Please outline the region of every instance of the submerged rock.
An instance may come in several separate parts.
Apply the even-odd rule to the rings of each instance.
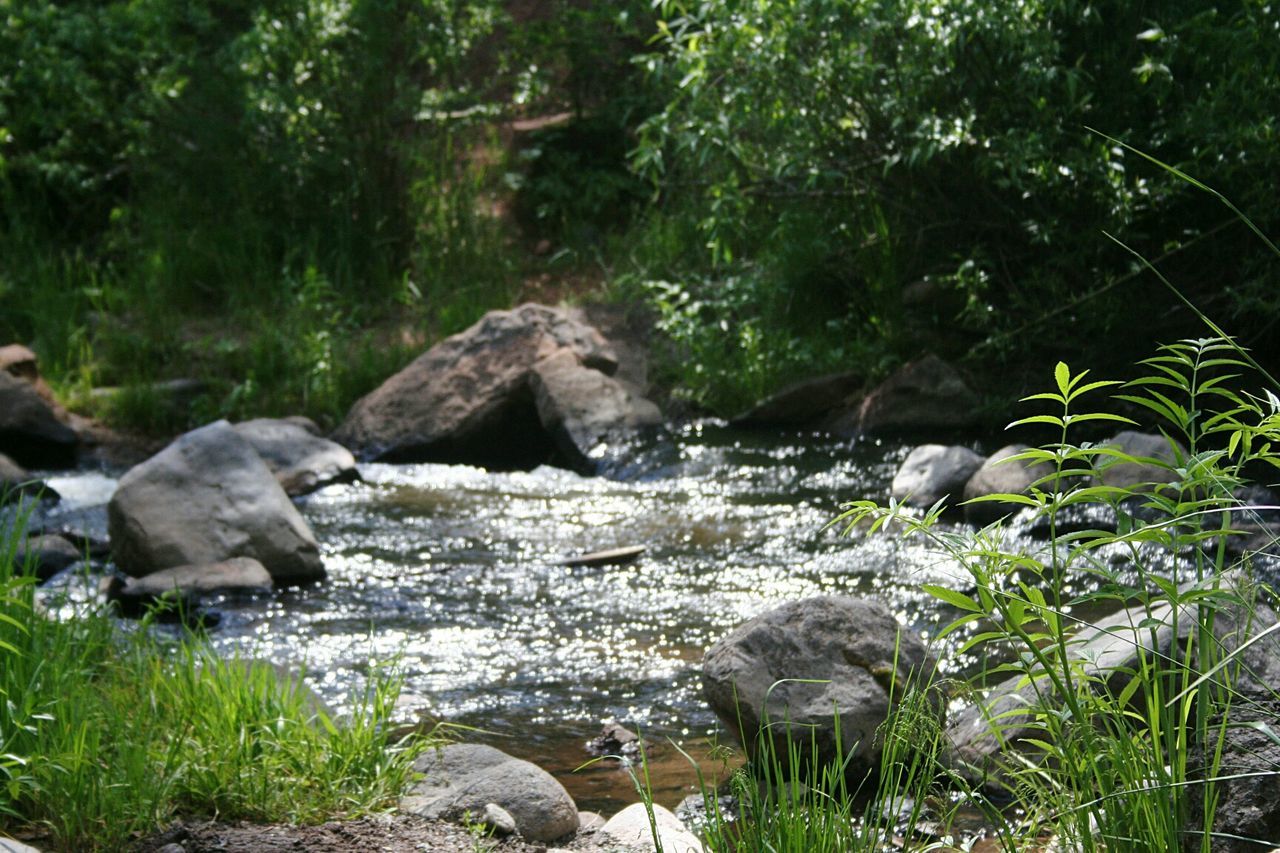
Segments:
[[[530,840],[551,841],[575,832],[579,827],[577,807],[563,786],[545,771],[529,762],[517,759],[493,747],[473,744],[452,744],[426,753],[415,762],[414,770],[425,775],[400,802],[401,811],[435,819],[460,819],[466,812],[478,816],[490,803],[499,806],[511,816],[520,835]]]
[[[324,578],[318,545],[309,527],[251,444],[225,421],[219,421],[179,437],[165,449],[123,476],[108,506],[110,538],[115,562],[123,572],[138,578],[176,566],[218,563],[234,557],[251,557],[262,563],[277,584],[303,583]]]
[[[472,464],[494,469],[528,469],[550,462],[581,470],[594,466],[588,453],[602,435],[654,421],[656,409],[634,391],[609,378],[618,366],[613,350],[598,331],[546,306],[527,304],[510,311],[492,311],[472,327],[437,344],[354,406],[333,437],[364,459],[388,461],[428,461]]]
[[[951,498],[949,503],[954,505],[971,475],[982,465],[983,457],[966,447],[928,444],[914,448],[899,468],[891,484],[891,496],[896,500],[918,507],[930,507],[943,498]]]
[[[301,496],[334,482],[354,482],[360,479],[352,453],[341,445],[320,436],[315,426],[305,419],[277,419],[261,418],[235,424],[234,429],[249,442],[266,463],[289,496]]]
[[[823,596],[787,603],[746,622],[710,648],[703,659],[703,692],[715,714],[754,758],[764,738],[771,740],[773,754],[784,759],[793,743],[806,758],[816,746],[819,761],[828,762],[848,756],[851,777],[867,773],[877,765],[881,748],[874,735],[891,711],[891,694],[899,698],[914,678],[924,680],[936,665],[918,636],[899,625],[891,611],[879,602],[845,596]]]

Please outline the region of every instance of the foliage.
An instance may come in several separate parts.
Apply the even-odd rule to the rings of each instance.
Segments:
[[[339,723],[314,703],[299,677],[282,675],[268,663],[241,658],[219,659],[196,635],[167,643],[143,627],[122,637],[110,615],[82,607],[69,619],[53,619],[37,609],[33,578],[13,562],[22,524],[9,527],[0,539],[0,757],[0,827],[12,832],[32,823],[50,832],[66,850],[119,850],[135,833],[151,831],[178,814],[302,823],[378,810],[392,803],[409,781],[413,759],[432,742],[426,737],[396,741],[389,723],[400,683],[389,671],[374,671],[366,691],[356,696],[350,720]]]
[[[932,282],[947,312],[935,340],[958,334],[1021,354],[1037,345],[1031,330],[1049,318],[1069,317],[1085,347],[1105,336],[1112,347],[1152,345],[1130,334],[1130,309],[1142,290],[1131,258],[1096,238],[1099,227],[1122,235],[1147,257],[1164,257],[1175,281],[1247,336],[1258,335],[1276,318],[1275,272],[1242,229],[1220,210],[1203,205],[1175,176],[1154,169],[1089,126],[1200,176],[1274,226],[1269,187],[1257,177],[1274,171],[1280,152],[1275,116],[1280,10],[1259,0],[1219,8],[1193,2],[1152,4],[1083,0],[945,0],[800,0],[794,3],[670,0],[662,4],[661,45],[643,61],[668,94],[666,108],[644,124],[636,161],[686,230],[698,230],[707,251],[702,267],[733,268],[744,259],[771,272],[771,287],[800,299],[830,299],[841,307],[811,316],[851,318],[853,328],[878,330],[891,353],[915,346],[905,328],[904,288],[922,280]]]
[[[1050,542],[1037,554],[1011,537],[999,523],[974,533],[940,526],[941,504],[917,518],[898,506],[855,502],[840,519],[850,532],[867,520],[871,531],[900,525],[905,536],[922,536],[956,562],[972,580],[973,593],[934,586],[929,590],[961,615],[943,633],[966,629],[971,635],[960,649],[987,648],[999,663],[988,674],[1035,686],[1032,706],[991,719],[988,724],[1031,750],[1024,762],[1010,756],[1002,768],[1023,823],[1018,836],[1059,835],[1072,850],[1208,849],[1214,824],[1223,740],[1230,725],[1275,726],[1239,688],[1242,647],[1227,642],[1226,629],[1248,630],[1254,607],[1249,585],[1227,571],[1236,567],[1226,545],[1234,516],[1253,512],[1235,497],[1249,465],[1275,462],[1275,406],[1230,389],[1245,366],[1234,343],[1214,339],[1182,341],[1144,362],[1148,374],[1128,384],[1118,397],[1152,412],[1179,445],[1174,463],[1131,457],[1112,445],[1073,442],[1082,425],[1126,419],[1080,408],[1086,396],[1119,383],[1089,380],[1058,363],[1054,391],[1027,398],[1049,403],[1051,411],[1014,422],[1053,427],[1059,441],[1015,456],[1009,464],[1049,463],[1053,469],[1025,494],[991,497],[1024,506],[1049,525]],[[1154,642],[1143,648],[1124,688],[1113,688],[1115,673],[1078,652],[1076,609],[1102,603],[1140,610],[1131,628],[1136,638],[1167,622],[1179,640],[1165,653]],[[1110,466],[1135,463],[1163,466],[1172,483],[1107,486],[1098,475]],[[1058,526],[1082,506],[1107,510],[1116,527],[1069,531]],[[1068,592],[1081,577],[1090,592],[1076,597]]]

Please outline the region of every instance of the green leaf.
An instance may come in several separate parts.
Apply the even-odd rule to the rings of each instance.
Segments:
[[[923,584],[921,589],[931,595],[962,610],[981,613],[982,609],[974,599],[957,591],[942,586],[930,584]]]

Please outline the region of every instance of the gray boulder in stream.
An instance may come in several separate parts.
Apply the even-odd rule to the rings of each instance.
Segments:
[[[838,760],[842,751],[849,760],[848,771],[852,777],[868,773],[879,763],[880,747],[875,733],[891,712],[891,696],[900,697],[908,685],[931,675],[935,664],[918,635],[899,625],[892,612],[880,602],[846,596],[824,596],[791,602],[749,620],[711,647],[703,658],[702,691],[714,712],[753,757],[758,752],[766,730],[775,755],[786,758],[790,740],[807,759],[815,745],[820,762]]]
[[[581,437],[595,428],[595,414],[578,412],[574,407],[588,401],[568,393],[564,386],[593,384],[609,390],[597,401],[603,406],[619,397],[618,387],[604,382],[618,369],[614,351],[597,330],[574,320],[560,310],[528,303],[510,311],[492,311],[467,330],[441,341],[355,404],[333,437],[364,459],[397,462],[426,461],[471,464],[498,470],[529,469],[548,462],[574,467]],[[542,382],[549,402],[539,406],[534,385],[536,366],[551,358],[564,366],[549,383],[550,371]],[[575,425],[570,430],[558,431],[558,425]],[[572,366],[590,373],[570,371]]]
[[[288,495],[299,496],[336,482],[354,482],[360,479],[352,453],[341,445],[322,437],[315,425],[305,418],[274,419],[261,418],[235,424],[235,430],[248,441],[267,464]]]
[[[325,576],[314,534],[251,444],[225,421],[219,421],[180,436],[164,450],[125,473],[107,508],[113,558],[122,571],[137,578],[175,566],[216,563],[235,557],[251,557],[262,563],[277,584],[285,585],[319,580]]]
[[[967,481],[982,464],[983,457],[966,447],[926,444],[914,448],[900,466],[891,484],[891,497],[916,507],[929,507],[949,496],[951,505],[956,504]]]

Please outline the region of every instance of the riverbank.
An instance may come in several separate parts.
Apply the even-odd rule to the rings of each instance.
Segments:
[[[807,650],[735,678],[766,690],[747,699],[753,708],[794,693],[771,686],[796,679],[861,684],[839,716],[860,722],[850,741],[863,745],[892,737],[900,679],[887,649],[907,649],[905,626],[935,638],[930,651],[962,678],[981,670],[964,652],[984,637],[946,629],[954,610],[995,624],[1002,643],[1030,642],[1031,677],[1053,678],[1055,662],[1038,640],[1075,645],[1064,616],[1086,602],[1144,608],[1128,621],[1148,623],[1165,596],[1179,608],[1237,592],[1202,586],[1232,569],[1262,566],[1275,533],[1265,523],[1255,532],[1267,542],[1240,546],[1236,531],[1195,527],[1206,511],[1251,511],[1239,501],[1277,501],[1233,491],[1249,458],[1225,453],[1188,467],[1188,448],[1210,440],[1156,397],[1182,438],[1122,430],[1096,443],[996,452],[991,460],[1025,454],[998,467],[964,444],[905,446],[874,435],[933,430],[937,439],[979,427],[977,398],[954,369],[937,359],[912,363],[872,389],[849,391],[840,377],[767,402],[741,427],[704,422],[642,427],[627,420],[640,399],[626,387],[617,353],[597,330],[543,306],[498,313],[427,354],[354,409],[346,431],[356,452],[389,461],[359,465],[349,459],[321,477],[327,443],[306,470],[276,446],[310,447],[318,429],[301,421],[216,422],[189,432],[120,478],[49,477],[64,503],[38,509],[41,525],[103,520],[113,561],[89,553],[89,572],[125,570],[124,588],[166,571],[225,578],[225,566],[197,562],[232,531],[256,550],[219,556],[251,559],[264,578],[247,597],[217,585],[191,586],[192,604],[218,616],[213,650],[252,647],[275,662],[306,649],[323,693],[365,683],[370,658],[402,663],[413,711],[462,702],[440,716],[506,737],[537,764],[546,764],[544,731],[610,715],[660,738],[664,723],[688,736],[712,710],[761,767],[751,718],[711,698],[713,648],[761,618],[778,630],[799,619],[807,628],[785,648]],[[889,518],[927,541],[880,544],[815,540],[788,552],[786,524],[813,532],[834,516],[833,494],[857,495],[848,518],[852,530]],[[984,797],[940,749],[926,753],[909,778],[876,789],[893,798],[917,783]],[[976,481],[997,492],[1004,512],[1029,508],[991,532],[932,507],[940,498],[979,497]],[[1113,725],[1109,670],[1083,670],[1065,652],[1061,664],[1088,688],[1062,694]],[[577,566],[565,556],[628,542],[598,542],[600,530],[646,542],[645,560],[619,567]],[[1199,370],[1223,367],[1227,345],[1186,343],[1166,350],[1168,362],[1188,369],[1184,394],[1198,394]],[[512,459],[501,430],[518,429],[523,447],[543,447],[559,465],[504,472],[484,469],[487,451]],[[852,418],[860,440],[799,430],[783,441],[760,421],[780,412],[837,424]],[[96,602],[95,578],[73,570],[53,575],[43,593]],[[806,833],[803,814],[777,813],[755,801],[752,832]],[[839,843],[887,828],[843,807],[827,818]],[[566,805],[542,838],[566,836],[585,804],[540,770]],[[1050,401],[1067,407],[1084,385],[1063,365],[1055,371]],[[917,712],[918,735],[960,746],[966,739]],[[840,639],[881,624],[875,652],[842,650]],[[1089,409],[1080,423],[1110,430],[1133,425],[1106,409]],[[1081,797],[1105,783],[1133,785],[1132,767],[1112,779],[1065,779]],[[1002,812],[989,814],[989,829],[1022,837],[1047,830],[1033,824],[1008,827]],[[1156,831],[1179,836],[1191,819],[1184,799]],[[1193,679],[1199,658],[1141,678]],[[825,644],[862,675],[824,670]],[[968,765],[1010,767],[1001,751],[984,748]],[[1030,416],[1028,427],[1070,426],[1060,414]],[[1166,766],[1188,773],[1188,746],[1179,743]],[[394,401],[414,389],[434,404],[418,410]],[[452,396],[450,370],[470,377],[464,397]],[[829,616],[848,607],[873,608],[876,618]],[[1030,463],[1016,482],[998,476],[1017,462]],[[1060,472],[1089,478],[1063,490]],[[753,802],[739,775],[733,798]],[[1187,687],[1201,708],[1216,697]],[[1214,729],[1205,717],[1194,735],[1202,741]],[[807,787],[826,790],[835,780],[810,778]],[[516,820],[544,822],[540,806]],[[488,800],[469,803],[462,815],[488,808]],[[1071,743],[1064,729],[1043,743]],[[1097,743],[1068,747],[1099,756]],[[864,755],[858,768],[874,771],[878,762]],[[974,709],[985,700],[959,693]]]

